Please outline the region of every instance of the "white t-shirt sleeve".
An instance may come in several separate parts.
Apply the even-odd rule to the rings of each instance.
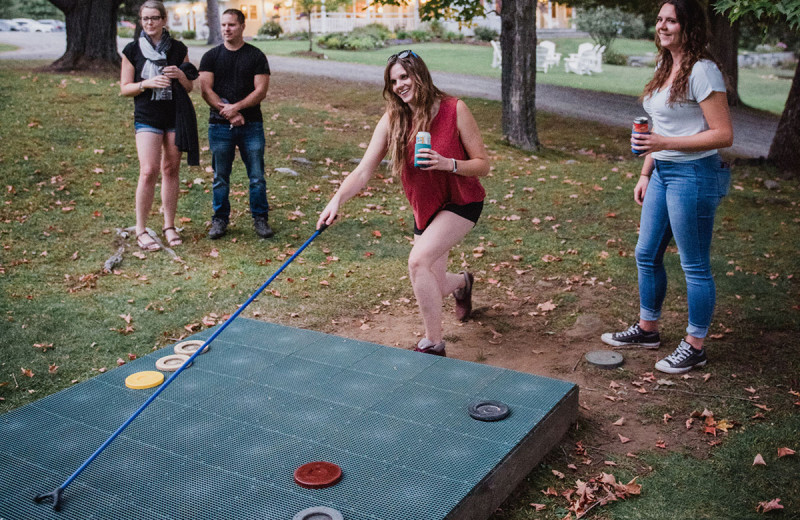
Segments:
[[[714,63],[708,60],[699,60],[694,66],[689,81],[689,99],[699,103],[703,101],[713,92],[726,92],[725,82],[722,73]]]

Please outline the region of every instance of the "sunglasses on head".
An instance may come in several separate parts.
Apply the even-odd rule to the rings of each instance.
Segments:
[[[395,59],[404,59],[408,57],[409,55],[418,58],[420,57],[413,51],[409,49],[407,50],[401,51],[400,53],[394,54],[389,57],[387,61],[391,61]]]

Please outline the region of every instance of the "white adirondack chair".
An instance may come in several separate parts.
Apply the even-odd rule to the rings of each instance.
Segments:
[[[499,41],[492,40],[491,43],[493,50],[493,55],[491,67],[496,68],[500,67],[502,63],[502,58],[501,45]]]
[[[592,50],[592,55],[591,62],[589,68],[590,72],[595,73],[602,73],[603,54],[607,47],[605,46],[596,45]]]
[[[537,45],[536,50],[536,70],[546,73],[551,65],[550,61],[548,59],[548,49],[540,45]]]
[[[568,73],[574,73],[580,75],[591,75],[591,66],[593,59],[593,55],[591,49],[578,53],[573,53],[564,59],[565,67],[565,71]]]
[[[556,53],[556,46],[554,42],[546,40],[544,40],[539,43],[539,45],[547,49],[547,59],[549,66],[559,66],[561,58],[561,53]]]

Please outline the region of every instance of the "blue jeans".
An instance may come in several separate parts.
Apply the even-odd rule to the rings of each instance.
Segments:
[[[655,161],[655,168],[646,191],[641,216],[639,237],[635,252],[637,265],[640,300],[640,319],[654,321],[659,319],[666,292],[667,280],[663,259],[666,248],[674,235],[686,281],[689,316],[688,334],[701,339],[707,335],[715,304],[715,287],[710,264],[710,248],[716,209],[722,197],[727,194],[731,172],[716,154],[699,160],[685,162]]]
[[[267,218],[269,209],[266,194],[266,184],[264,174],[264,159],[265,141],[262,122],[252,122],[236,127],[231,127],[227,124],[209,124],[208,136],[212,157],[212,166],[214,170],[212,205],[215,218],[228,222],[230,213],[229,193],[230,189],[230,178],[236,147],[238,147],[249,177],[249,200],[251,213],[254,218],[259,217]]]

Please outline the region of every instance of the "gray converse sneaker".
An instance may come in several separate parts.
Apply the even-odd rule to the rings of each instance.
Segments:
[[[605,333],[601,335],[601,340],[607,344],[617,348],[638,347],[649,349],[657,349],[660,345],[660,334],[657,332],[649,332],[642,329],[637,322],[624,331],[613,333]]]
[[[655,364],[655,368],[660,371],[671,374],[680,374],[685,373],[696,367],[704,367],[707,363],[707,359],[705,349],[698,350],[694,348],[685,340],[681,340],[680,344],[674,352],[665,358],[659,361]]]
[[[446,357],[445,346],[445,341],[443,340],[436,344],[435,344],[426,338],[422,338],[419,342],[417,346],[414,350],[416,352],[420,352],[439,356]]]

